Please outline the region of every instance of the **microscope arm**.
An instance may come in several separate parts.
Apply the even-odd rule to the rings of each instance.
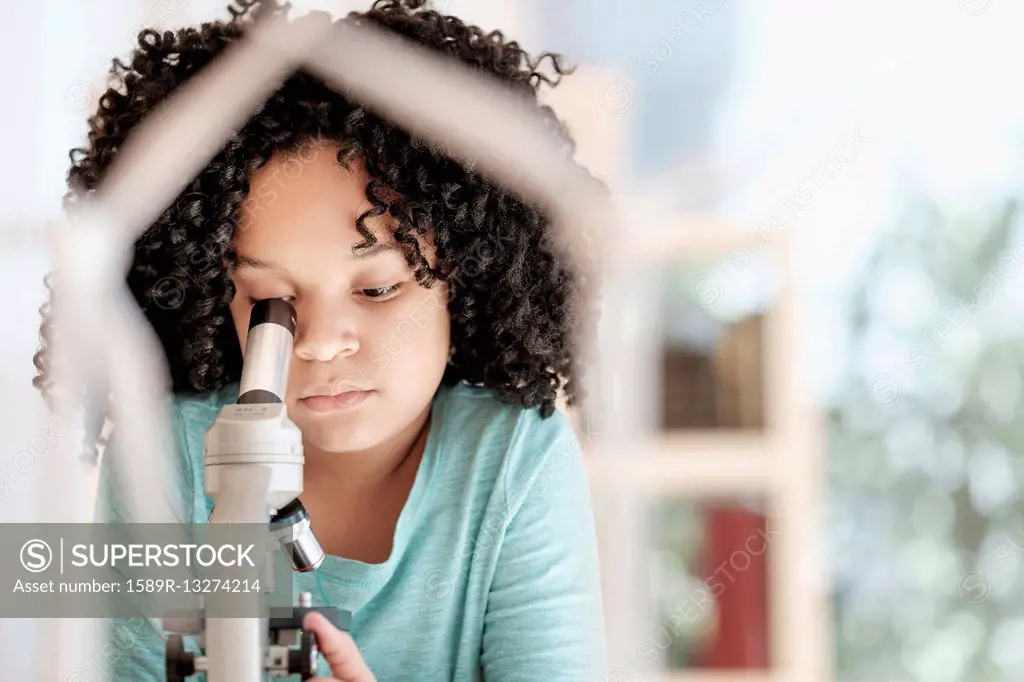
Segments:
[[[271,477],[270,468],[247,465],[241,466],[228,466],[221,467],[220,484],[214,500],[215,505],[208,523],[230,523],[263,524],[268,522],[270,518],[267,502]]]
[[[206,621],[207,678],[209,682],[261,682],[264,678],[264,656],[266,629],[264,618],[241,618],[229,619],[211,618]],[[251,465],[229,466],[221,467],[219,486],[209,523],[267,523],[269,519],[267,502],[270,480],[270,469]]]

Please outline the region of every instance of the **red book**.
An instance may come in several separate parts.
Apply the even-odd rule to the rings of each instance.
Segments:
[[[703,567],[706,585],[718,608],[717,628],[703,656],[703,667],[715,669],[764,669],[769,667],[768,648],[767,557],[769,550],[765,516],[742,507],[711,505],[705,511],[705,543]]]

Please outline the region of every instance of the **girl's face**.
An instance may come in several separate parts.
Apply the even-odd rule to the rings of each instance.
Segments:
[[[237,292],[230,309],[244,354],[252,299],[288,298],[297,311],[297,328],[286,397],[288,412],[309,445],[335,453],[370,448],[401,432],[427,409],[444,373],[450,346],[450,327],[445,284],[439,283],[428,289],[417,284],[382,217],[366,221],[379,241],[372,249],[354,252],[352,247],[364,241],[356,228],[356,218],[371,206],[364,193],[368,177],[359,165],[348,172],[336,162],[338,147],[319,143],[286,157],[275,158],[253,175],[234,238],[239,262],[233,277]],[[420,246],[428,260],[433,264],[433,250],[425,243]]]

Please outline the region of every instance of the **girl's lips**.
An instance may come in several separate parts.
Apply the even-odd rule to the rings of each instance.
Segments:
[[[299,403],[309,411],[320,413],[350,409],[362,404],[374,391],[349,391],[335,395],[317,395],[301,399]]]

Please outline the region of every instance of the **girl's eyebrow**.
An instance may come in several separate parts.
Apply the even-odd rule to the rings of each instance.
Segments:
[[[236,267],[241,268],[250,267],[248,268],[265,269],[273,269],[278,267],[271,263],[251,258],[242,254],[237,254],[237,259]]]
[[[353,246],[352,251],[352,256],[353,260],[364,260],[388,251],[398,251],[398,248],[393,244],[379,241],[374,244],[369,246]],[[271,262],[259,260],[239,253],[236,257],[236,268],[273,269],[281,269],[277,265]]]
[[[397,247],[390,243],[380,241],[368,246],[353,246],[352,251],[352,256],[354,260],[364,260],[380,253],[393,250],[398,251]]]

